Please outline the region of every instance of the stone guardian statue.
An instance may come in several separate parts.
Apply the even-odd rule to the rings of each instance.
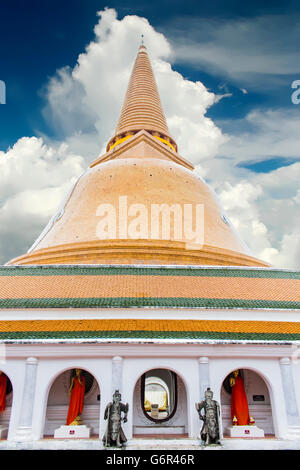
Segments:
[[[125,423],[127,420],[128,408],[128,402],[126,405],[121,402],[121,396],[120,391],[116,390],[113,396],[113,401],[109,403],[106,407],[104,417],[105,420],[108,420],[107,428],[105,433],[103,437],[103,445],[106,447],[122,447],[127,440],[121,426],[122,421]],[[122,419],[121,415],[122,411],[124,413],[124,417]]]
[[[195,403],[199,417],[203,422],[203,424],[200,435],[204,445],[216,444],[220,444],[220,408],[218,402],[215,400],[213,400],[213,394],[212,389],[208,388],[205,392],[205,399],[199,403]],[[200,411],[204,410],[203,415]]]

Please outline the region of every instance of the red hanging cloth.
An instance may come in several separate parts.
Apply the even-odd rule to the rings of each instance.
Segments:
[[[85,379],[83,375],[80,375],[80,383],[78,377],[74,377],[73,387],[71,392],[71,396],[69,406],[67,420],[67,425],[70,425],[75,419],[79,415],[81,415],[83,408],[84,397],[85,391]]]
[[[0,412],[2,412],[5,410],[6,406],[6,393],[7,381],[7,377],[3,372],[0,376]]]
[[[232,420],[234,416],[236,416],[238,425],[248,425],[250,419],[247,399],[244,387],[244,383],[242,377],[238,376],[235,379],[235,383],[232,388],[231,407],[231,414]]]

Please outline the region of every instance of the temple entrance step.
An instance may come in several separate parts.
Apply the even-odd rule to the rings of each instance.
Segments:
[[[300,425],[296,425],[298,426],[289,426],[288,429],[289,437],[292,438],[296,439],[300,439]]]
[[[157,434],[153,434],[150,432],[147,434],[135,434],[133,435],[133,439],[161,439],[165,440],[172,439],[188,439],[188,434],[161,434],[155,433]]]
[[[174,450],[198,450],[201,448],[200,444],[200,440],[188,438],[186,434],[184,438],[176,436],[166,435],[157,437],[157,435],[152,436],[140,436],[139,437],[135,436],[127,442],[126,449],[129,450],[167,450],[165,449]]]
[[[151,426],[148,425],[144,426],[134,426],[133,429],[133,434],[136,435],[157,435],[155,434],[164,435],[186,435],[186,431],[185,426],[169,426],[159,425]]]

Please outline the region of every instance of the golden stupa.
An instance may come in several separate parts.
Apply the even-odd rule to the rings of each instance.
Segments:
[[[162,108],[158,90],[146,49],[143,44],[139,50],[132,73],[119,120],[115,133],[107,145],[107,152],[92,163],[87,171],[78,180],[67,199],[28,252],[8,263],[14,265],[75,264],[136,264],[159,265],[220,265],[243,266],[268,266],[264,262],[254,258],[226,218],[213,192],[202,179],[193,172],[194,166],[178,154],[176,142],[170,134]],[[193,207],[202,206],[204,219],[202,243],[193,243],[184,235],[179,238],[174,227],[163,237],[146,230],[142,231],[139,237],[130,237],[124,228],[124,216],[125,204],[127,209],[134,206],[133,214],[141,205],[150,212],[153,205],[171,208],[188,205]],[[116,217],[113,236],[99,239],[99,207],[102,203],[116,209]]]

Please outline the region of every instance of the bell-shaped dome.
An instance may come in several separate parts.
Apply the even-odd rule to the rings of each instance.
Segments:
[[[210,188],[190,170],[170,160],[150,158],[121,158],[104,162],[91,168],[78,181],[69,198],[29,253],[12,262],[18,264],[79,263],[90,264],[188,264],[231,265],[263,265],[259,261],[253,258],[232,228],[231,224],[227,221]],[[196,220],[197,207],[200,208],[199,221]],[[197,240],[193,236],[197,229],[199,233]],[[184,208],[190,209],[185,217]],[[163,222],[163,217],[167,217],[167,223]]]

